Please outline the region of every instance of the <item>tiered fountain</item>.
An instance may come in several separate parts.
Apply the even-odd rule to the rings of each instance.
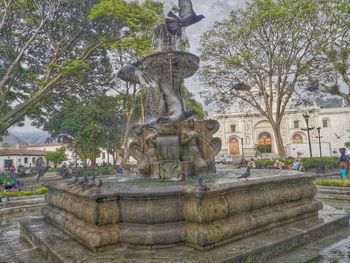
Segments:
[[[160,115],[156,120],[132,127],[137,141],[130,144],[130,153],[138,160],[138,169],[144,180],[131,180],[126,183],[106,179],[103,183],[97,186],[87,179],[46,186],[49,190],[46,196],[47,205],[42,210],[42,217],[23,221],[21,225],[21,235],[34,244],[52,261],[65,262],[180,262],[263,262],[266,258],[295,247],[315,238],[348,225],[348,217],[333,210],[331,219],[323,209],[320,202],[314,199],[316,191],[312,176],[268,171],[253,172],[250,181],[237,181],[239,173],[232,171],[215,173],[215,156],[221,149],[221,140],[213,136],[220,126],[216,120],[193,120],[193,111],[185,109],[180,89],[183,80],[195,74],[198,68],[199,58],[191,53],[176,50],[176,38],[169,34],[165,26],[160,24],[155,33],[162,47],[160,51],[122,69],[119,74],[122,79],[146,86],[156,86],[162,92]],[[204,178],[208,186],[196,182],[199,177]],[[322,211],[322,216],[317,214]]]

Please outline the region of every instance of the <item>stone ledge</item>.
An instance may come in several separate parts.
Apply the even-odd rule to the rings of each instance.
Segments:
[[[243,238],[220,247],[214,248],[208,251],[201,251],[185,246],[181,246],[168,249],[135,250],[129,247],[117,246],[108,251],[95,253],[82,245],[76,240],[54,226],[46,222],[41,218],[23,220],[21,223],[21,236],[36,246],[50,262],[62,262],[66,263],[81,262],[87,263],[100,262],[108,263],[117,262],[153,263],[160,262],[174,263],[181,262],[191,263],[198,262],[257,262],[255,263],[264,262],[270,258],[289,251],[304,244],[306,244],[339,230],[349,226],[349,215],[335,209],[326,206],[320,213],[318,217],[309,218],[281,226],[253,235]]]

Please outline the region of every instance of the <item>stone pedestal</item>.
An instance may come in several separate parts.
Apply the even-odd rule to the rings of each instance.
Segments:
[[[197,186],[185,185],[139,188],[114,188],[109,191],[103,189],[99,192],[79,191],[79,189],[67,187],[64,183],[57,185],[47,185],[49,190],[46,196],[47,206],[43,208],[42,213],[46,220],[74,237],[93,251],[104,250],[116,245],[123,244],[139,247],[163,247],[184,244],[200,250],[205,250],[281,225],[317,215],[318,210],[322,208],[321,203],[314,199],[316,189],[311,176],[283,176],[267,179],[262,179],[239,183],[235,182],[221,185],[209,186],[213,189],[208,192],[200,191]]]

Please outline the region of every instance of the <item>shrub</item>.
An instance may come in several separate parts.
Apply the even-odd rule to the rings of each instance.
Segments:
[[[346,187],[350,187],[350,181],[336,180],[317,180],[316,183],[316,185],[325,186],[329,186]]]
[[[15,192],[0,192],[1,197],[2,196],[13,197],[27,196],[36,195],[41,195],[45,194],[48,190],[47,188],[43,187],[36,190],[37,191],[29,192],[25,191]]]
[[[313,157],[315,158],[302,158],[302,163],[305,169],[307,170],[314,169],[319,165],[325,165],[327,169],[331,169],[338,168],[339,166],[338,158],[336,157],[321,157],[323,158],[317,157]],[[275,160],[255,160],[256,165],[260,166],[264,168],[273,166],[275,162]],[[290,158],[281,161],[286,165],[293,164],[294,160],[294,158]]]

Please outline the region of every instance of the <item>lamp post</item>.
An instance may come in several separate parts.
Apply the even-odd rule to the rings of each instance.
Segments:
[[[244,153],[243,144],[243,140],[244,140],[242,136],[241,141],[242,155],[242,160],[244,160]]]
[[[317,128],[318,136],[315,138],[318,138],[319,146],[320,157],[322,157],[321,142],[322,135],[321,137],[320,134],[321,127],[317,127],[316,130]]]
[[[306,125],[306,129],[302,128],[303,131],[307,131],[308,140],[309,144],[310,158],[312,158],[312,150],[311,146],[310,133],[309,131],[314,129],[314,127],[312,128],[309,127],[309,117],[311,117],[307,114],[304,114],[302,115],[305,121]]]
[[[109,130],[107,133],[107,162],[109,166]]]

